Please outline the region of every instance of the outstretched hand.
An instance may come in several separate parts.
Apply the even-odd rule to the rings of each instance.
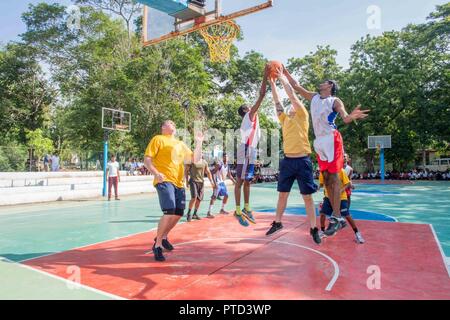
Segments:
[[[358,105],[352,112],[350,115],[351,118],[355,121],[355,120],[364,119],[368,117],[368,112],[369,114],[370,110],[361,110],[361,105]]]

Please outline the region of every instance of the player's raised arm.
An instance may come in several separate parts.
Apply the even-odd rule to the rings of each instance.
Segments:
[[[344,123],[349,124],[354,121],[361,119],[365,119],[370,111],[371,110],[360,110],[361,106],[359,105],[353,110],[351,114],[348,114],[346,110],[343,102],[338,98],[337,98],[334,105],[334,110],[339,113],[344,122]]]
[[[278,117],[282,114],[283,114],[284,110],[278,94],[278,92],[275,81],[277,81],[276,80],[272,78],[270,79],[270,83],[272,94],[273,100],[275,105],[276,113]]]
[[[254,106],[251,108],[250,113],[249,115],[251,120],[253,121],[255,116],[257,113],[263,101],[267,91],[267,82],[268,78],[269,70],[268,66],[266,65],[264,73],[263,81],[262,82],[258,99]]]
[[[304,105],[300,100],[294,91],[291,85],[286,77],[280,72],[279,77],[279,79],[283,86],[292,104],[292,105],[297,112],[306,112],[306,109]]]
[[[309,100],[310,102],[317,93],[310,91],[307,90],[299,84],[299,82],[294,79],[287,69],[283,66],[283,73],[284,75],[287,79],[289,83],[294,89],[296,92],[300,94],[303,98]]]

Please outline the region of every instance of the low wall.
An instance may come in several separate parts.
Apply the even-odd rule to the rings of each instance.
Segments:
[[[69,200],[78,200],[92,198],[97,198],[102,196],[103,182],[103,174],[100,170],[96,172],[40,172],[0,173],[0,206]],[[153,186],[153,176],[126,176],[126,171],[121,171],[121,181],[119,184],[119,195],[127,195],[145,193],[152,193],[157,192]],[[205,181],[205,186],[210,187],[209,181]]]

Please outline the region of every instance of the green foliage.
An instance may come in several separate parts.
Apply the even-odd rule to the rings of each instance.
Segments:
[[[23,145],[13,142],[11,142],[0,146],[0,171],[6,172],[25,171],[26,169],[26,163],[28,156],[28,152],[27,148]]]
[[[50,152],[50,144],[67,157],[76,152],[86,158],[94,157],[101,152],[104,133],[101,127],[101,111],[103,107],[121,109],[132,113],[132,131],[128,133],[113,132],[110,137],[111,150],[115,153],[141,155],[150,138],[159,132],[161,123],[167,119],[173,119],[180,128],[184,127],[185,114],[182,103],[189,101],[190,107],[187,113],[188,128],[192,128],[194,121],[201,120],[206,128],[237,129],[241,121],[236,110],[243,104],[252,104],[256,100],[267,60],[262,54],[253,51],[240,56],[236,46],[232,46],[230,61],[222,65],[209,62],[207,45],[199,35],[194,34],[142,49],[139,40],[142,22],[136,15],[138,6],[131,0],[75,0],[81,6],[81,29],[68,30],[66,8],[58,4],[41,3],[30,6],[22,16],[26,29],[18,43],[10,43],[0,51],[0,133],[6,139],[1,145],[15,144],[14,163],[22,163],[26,143],[40,152]],[[346,127],[341,124],[347,151],[366,159],[368,167],[375,161],[376,153],[367,150],[367,135],[392,134],[394,148],[387,153],[387,158],[398,168],[404,168],[415,156],[416,150],[434,147],[444,152],[448,150],[450,138],[450,122],[449,21],[450,3],[438,7],[430,16],[427,23],[408,26],[401,31],[385,33],[377,37],[366,36],[352,46],[350,69],[344,70],[336,61],[337,51],[328,46],[320,46],[308,55],[289,59],[287,66],[306,88],[316,91],[319,84],[328,78],[340,82],[341,90],[339,94],[349,111],[359,104],[372,110],[369,119]],[[269,96],[261,106],[260,119],[262,128],[277,128]],[[12,170],[19,167],[10,163],[10,152],[0,152],[0,170]],[[134,20],[138,28],[136,34],[130,33],[130,23]],[[46,76],[42,69],[43,63],[49,72]]]
[[[48,138],[43,135],[43,131],[41,129],[37,129],[33,131],[27,131],[26,133],[26,137],[28,141],[28,145],[33,151],[34,155],[38,157],[39,158],[43,157],[45,154],[49,153],[53,153],[54,149],[52,140]]]

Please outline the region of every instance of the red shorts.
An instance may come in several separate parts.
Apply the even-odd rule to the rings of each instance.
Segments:
[[[343,140],[341,135],[339,131],[335,130],[332,134],[316,138],[314,145],[315,150],[317,154],[317,158],[319,166],[321,172],[327,171],[332,174],[338,173],[343,169],[344,157],[344,151]]]

